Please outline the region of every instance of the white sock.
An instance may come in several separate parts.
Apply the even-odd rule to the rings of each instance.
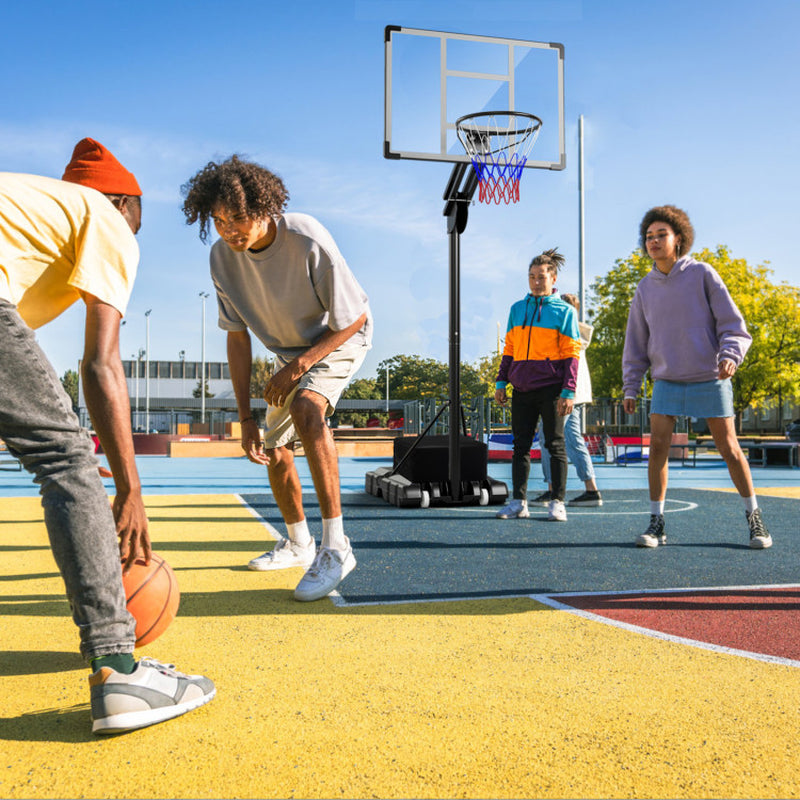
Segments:
[[[650,511],[651,515],[663,516],[664,512],[665,501],[651,501],[650,506]]]
[[[751,515],[758,506],[757,498],[754,494],[753,496],[749,497],[743,499],[745,506],[746,511]]]
[[[344,533],[343,522],[343,518],[341,515],[337,517],[322,520],[323,529],[322,542],[322,547],[326,547],[333,550],[346,551],[349,547],[349,543],[347,538]]]
[[[307,524],[307,520],[304,519],[300,521],[292,524],[286,523],[289,541],[299,546],[306,547],[312,540],[312,538]]]

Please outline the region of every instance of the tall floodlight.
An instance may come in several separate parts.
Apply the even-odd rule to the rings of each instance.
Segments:
[[[146,396],[145,403],[145,432],[150,433],[150,420],[149,416],[150,398],[150,386],[149,382],[150,376],[149,348],[150,334],[150,316],[152,309],[145,311],[146,323],[145,368],[145,392]]]
[[[139,388],[138,384],[139,378],[139,359],[141,358],[141,354],[133,354],[131,359],[135,361],[135,375],[134,382],[135,404],[133,410],[133,422],[132,427],[134,432],[136,429],[136,414],[138,413],[139,393]]]
[[[579,198],[579,299],[580,303],[579,318],[581,322],[585,321],[585,231],[584,198],[584,118],[580,114],[578,128],[579,148],[578,155],[579,165],[578,176]]]
[[[201,372],[200,385],[201,407],[201,422],[205,425],[205,397],[206,393],[205,380],[206,367],[205,356],[205,334],[206,312],[206,300],[210,294],[206,292],[199,292],[202,304],[201,327]]]
[[[185,399],[185,350],[179,350],[179,358],[181,365],[181,370],[182,386],[181,397]]]

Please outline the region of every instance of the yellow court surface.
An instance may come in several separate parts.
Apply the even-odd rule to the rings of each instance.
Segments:
[[[159,640],[138,652],[213,678],[219,691],[213,703],[167,723],[105,740],[91,735],[87,678],[36,498],[0,499],[0,578],[4,649],[0,666],[2,764],[0,794],[3,798],[364,797],[798,797],[800,669],[649,637],[546,607],[527,597],[346,607],[326,600],[300,605],[291,596],[300,571],[248,572],[246,560],[269,547],[270,533],[236,495],[149,496],[153,544],[177,572],[182,594],[179,617]]]

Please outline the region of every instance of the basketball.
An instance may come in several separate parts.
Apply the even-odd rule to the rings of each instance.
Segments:
[[[152,552],[149,566],[143,558],[137,558],[128,572],[123,574],[123,582],[126,598],[127,608],[136,621],[136,648],[154,641],[165,631],[176,616],[180,600],[180,593],[174,572],[164,559]]]

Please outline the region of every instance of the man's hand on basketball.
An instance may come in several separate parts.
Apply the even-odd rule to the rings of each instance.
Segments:
[[[124,495],[118,491],[113,503],[112,510],[116,525],[116,532],[119,538],[119,548],[120,556],[124,561],[123,572],[127,572],[140,554],[148,564],[151,556],[151,545],[148,528],[148,520],[142,497],[140,492],[134,492]]]
[[[278,407],[282,407],[285,403],[288,396],[296,387],[303,373],[299,371],[295,361],[288,364],[274,374],[268,382],[264,394],[264,399],[270,405]]]
[[[264,450],[263,443],[261,439],[260,430],[254,419],[250,418],[241,423],[242,448],[250,461],[262,465],[268,465],[268,458]]]

